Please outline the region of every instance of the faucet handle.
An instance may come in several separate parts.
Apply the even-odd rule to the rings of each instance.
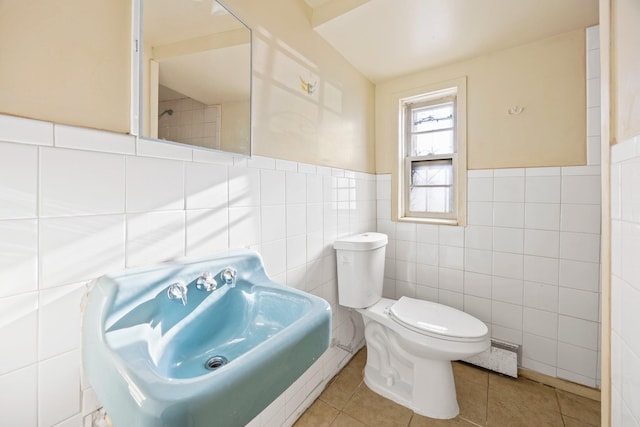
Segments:
[[[196,287],[200,290],[212,291],[217,288],[217,283],[214,277],[211,272],[203,272],[197,279],[196,283]]]
[[[167,294],[169,299],[179,299],[182,303],[184,307],[187,303],[187,294],[188,290],[186,285],[181,281],[173,283],[169,286],[167,290]]]
[[[235,287],[235,283],[237,274],[237,271],[232,267],[227,267],[220,272],[220,277],[223,282],[231,287]]]

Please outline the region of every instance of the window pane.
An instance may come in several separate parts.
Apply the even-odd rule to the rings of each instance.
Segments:
[[[446,159],[444,160],[418,161],[411,163],[411,186],[432,185],[452,185],[453,181],[453,174],[452,159]]]
[[[415,187],[410,190],[409,210],[413,212],[436,213],[448,213],[452,212],[453,191],[453,187]]]
[[[412,121],[411,132],[421,132],[425,131],[452,128],[454,124],[453,120],[454,104],[451,102],[443,104],[427,106],[420,108],[411,109],[411,119]]]
[[[412,156],[421,156],[433,154],[443,154],[454,153],[453,130],[445,130],[423,134],[416,134],[412,135]]]

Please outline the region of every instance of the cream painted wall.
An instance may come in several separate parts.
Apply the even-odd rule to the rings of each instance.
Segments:
[[[584,30],[578,30],[533,43],[497,52],[438,68],[427,70],[383,83],[376,87],[376,173],[394,173],[398,128],[398,98],[411,89],[467,75],[467,130],[468,169],[582,165],[586,164],[586,134],[585,41]],[[508,109],[515,105],[524,107],[524,112],[519,115],[508,115]]]
[[[640,3],[636,0],[613,0],[611,4],[612,34],[612,61],[614,65],[612,69],[612,106],[614,110],[612,121],[613,143],[626,140],[640,134],[640,55],[638,55],[638,42],[640,38]]]
[[[83,0],[1,0],[0,5],[0,50],[2,57],[0,64],[0,113],[127,133],[129,129],[130,53],[130,0],[105,0],[88,2]]]

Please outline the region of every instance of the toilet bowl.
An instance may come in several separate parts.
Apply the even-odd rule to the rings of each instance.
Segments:
[[[424,416],[443,419],[453,418],[459,414],[451,361],[465,358],[486,350],[491,345],[487,326],[475,317],[454,308],[428,301],[405,297],[395,300],[381,297],[384,271],[384,252],[388,237],[380,233],[364,233],[337,240],[334,244],[337,254],[339,304],[356,309],[364,318],[367,359],[364,375],[365,384],[375,392]]]

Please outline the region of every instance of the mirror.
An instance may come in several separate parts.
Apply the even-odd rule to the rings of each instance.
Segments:
[[[145,138],[175,142],[192,146],[225,151],[249,156],[251,152],[251,30],[224,6],[216,0],[141,0],[140,5],[142,20],[142,46],[140,58],[140,135]]]

